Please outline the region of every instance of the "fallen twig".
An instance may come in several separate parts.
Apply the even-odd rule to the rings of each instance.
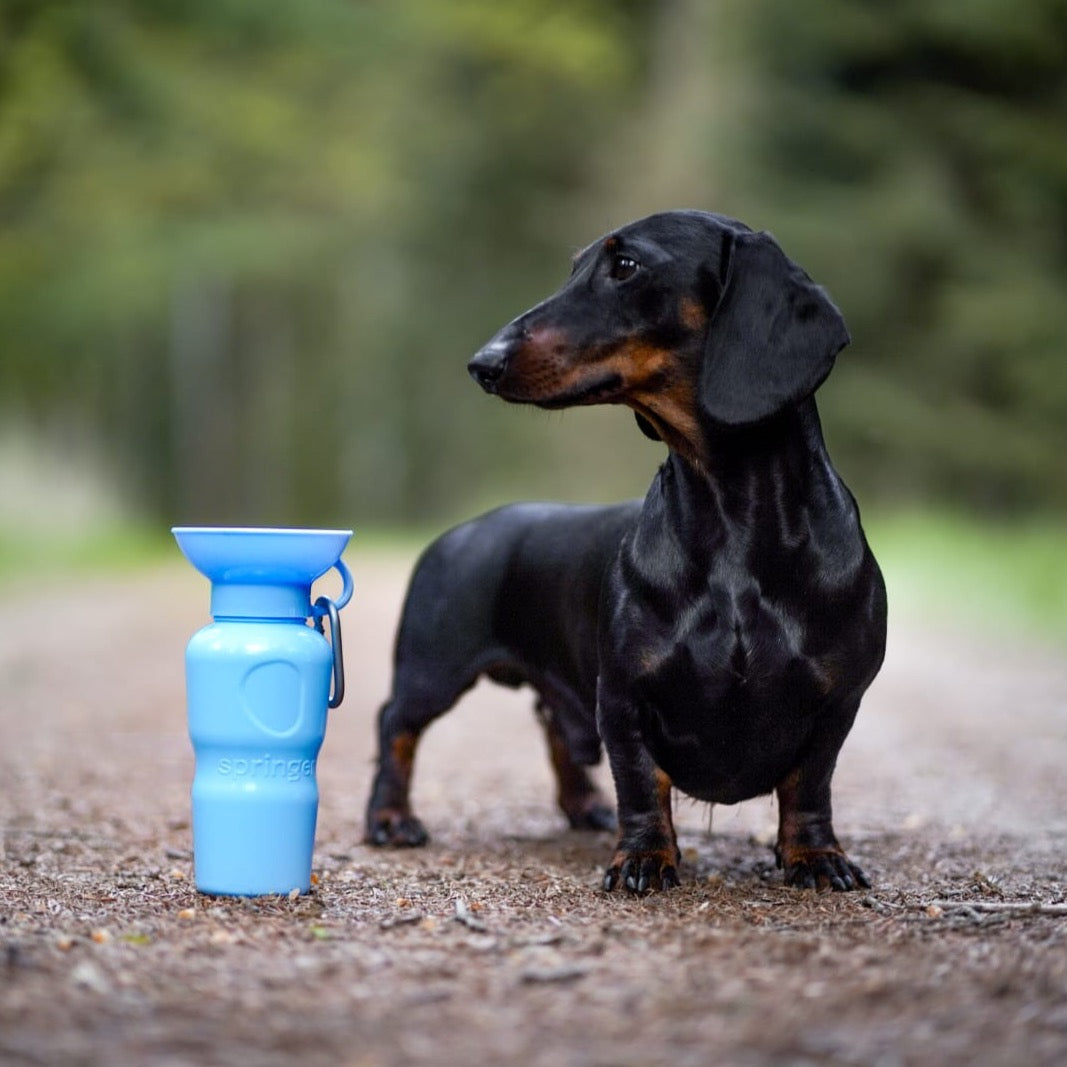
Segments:
[[[453,919],[458,922],[464,925],[469,929],[479,932],[485,932],[487,928],[486,924],[473,916],[465,900],[461,897],[457,897],[454,902],[455,912]]]
[[[392,915],[383,919],[379,923],[379,929],[384,930],[392,929],[396,927],[421,923],[424,919],[423,913],[419,911],[409,911]]]
[[[923,903],[916,906],[927,911],[932,908],[938,908],[945,912],[964,910],[976,912],[1002,913],[1026,915],[1067,916],[1067,904],[1061,903],[1056,904],[1039,902],[1003,901],[938,900]]]

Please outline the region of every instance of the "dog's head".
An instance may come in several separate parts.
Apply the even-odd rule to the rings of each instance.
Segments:
[[[760,422],[813,393],[829,373],[837,354],[849,339],[843,318],[822,289],[785,255],[770,234],[754,232],[737,221],[714,214],[687,211],[657,214],[628,225],[594,242],[575,257],[571,277],[557,293],[504,326],[468,363],[470,374],[487,391],[510,401],[554,408],[599,403],[626,403],[634,409],[644,430],[682,452],[700,451],[705,426],[736,427]]]

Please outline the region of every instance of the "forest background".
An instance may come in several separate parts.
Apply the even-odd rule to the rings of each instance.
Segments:
[[[772,232],[844,309],[854,340],[819,396],[831,453],[868,512],[947,515],[1044,531],[1045,560],[1061,555],[1067,497],[1067,4],[1064,0],[707,0],[311,0],[277,5],[241,0],[0,0],[0,555],[17,565],[52,546],[183,523],[351,525],[364,530],[433,529],[510,498],[609,500],[643,493],[662,454],[619,408],[548,414],[491,401],[467,379],[465,361],[502,323],[554,290],[568,274],[570,254],[613,226],[657,210],[686,206],[720,211]]]

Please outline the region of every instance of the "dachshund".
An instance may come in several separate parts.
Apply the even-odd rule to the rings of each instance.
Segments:
[[[558,784],[558,802],[573,827],[608,829],[614,814],[585,771],[606,748],[616,792],[619,840],[602,885],[638,894],[679,885],[679,852],[670,808],[672,787],[702,801],[731,804],[775,791],[780,815],[775,855],[788,886],[846,891],[871,884],[838,843],[832,824],[831,781],[839,751],[884,657],[887,609],[884,581],[864,535],[856,502],[830,463],[813,395],[850,339],[842,316],[823,289],[786,256],[773,237],[720,214],[681,211],[656,214],[618,229],[579,252],[565,286],[502,328],[469,362],[468,372],[485,391],[506,401],[556,409],[592,404],[626,404],[644,432],[669,450],[643,502],[596,506],[526,503],[506,506],[449,531],[428,547],[415,567],[397,635],[393,692],[379,715],[379,763],[366,814],[366,841],[378,845],[422,845],[428,838],[408,799],[416,746],[422,731],[482,675],[506,685],[533,687]]]

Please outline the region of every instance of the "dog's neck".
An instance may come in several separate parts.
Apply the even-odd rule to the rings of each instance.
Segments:
[[[747,473],[752,467],[794,456],[809,456],[813,453],[825,453],[821,424],[814,397],[807,397],[759,423],[737,427],[722,426],[705,419],[702,426],[704,450],[710,477],[720,479],[742,470]]]
[[[694,544],[702,541],[696,528],[707,530],[713,526],[765,528],[778,522],[777,513],[839,516],[854,510],[853,502],[830,463],[823,440],[821,425],[814,399],[810,397],[757,425],[732,429],[705,427],[705,446],[698,462],[674,449],[670,450],[657,480],[667,522],[677,528],[693,527]],[[752,507],[755,499],[769,504],[759,515]],[[789,501],[801,507],[776,508],[774,503]],[[788,539],[791,532],[782,529],[781,536]]]

